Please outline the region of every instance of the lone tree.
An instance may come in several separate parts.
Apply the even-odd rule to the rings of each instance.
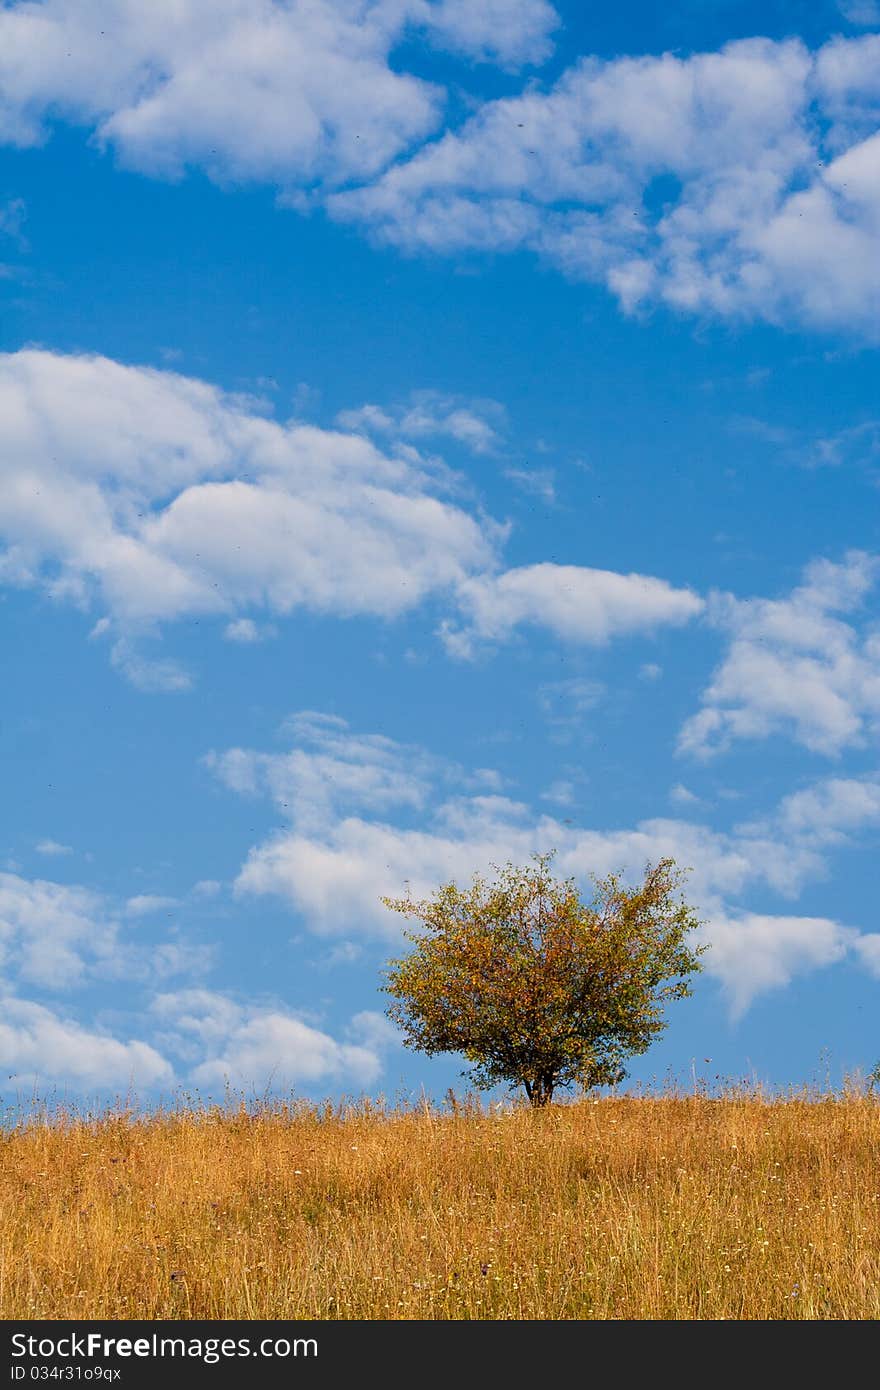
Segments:
[[[643,1053],[664,1026],[663,1004],[689,995],[688,977],[700,968],[701,947],[692,950],[686,940],[699,921],[677,891],[685,875],[670,857],[646,868],[643,884],[628,890],[617,873],[593,881],[596,891],[591,903],[582,902],[574,880],[555,881],[549,872],[553,854],[533,855],[534,867],[497,869],[494,883],[477,876],[466,892],[450,882],[426,900],[382,898],[387,907],[421,923],[423,929],[404,933],[415,949],[389,964],[385,992],[393,997],[387,1014],[403,1031],[406,1045],[429,1054],[458,1051],[472,1064],[470,1076],[483,1089],[504,1081],[523,1086],[532,1107],[549,1104],[556,1089],[578,1084],[585,1088],[621,1081],[624,1056]]]

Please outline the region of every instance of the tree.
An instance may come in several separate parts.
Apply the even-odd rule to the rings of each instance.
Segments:
[[[574,880],[555,881],[549,872],[553,854],[533,856],[534,866],[497,868],[493,883],[476,876],[467,891],[450,882],[426,900],[382,898],[387,907],[421,923],[422,929],[403,933],[415,946],[409,954],[389,963],[384,989],[392,998],[387,1015],[403,1030],[405,1045],[429,1054],[457,1051],[469,1060],[473,1083],[484,1089],[503,1081],[522,1085],[532,1106],[546,1106],[557,1088],[614,1084],[624,1077],[623,1057],[643,1053],[666,1024],[662,1014],[665,1002],[689,995],[688,977],[700,968],[701,947],[692,950],[686,940],[699,921],[677,891],[685,875],[670,857],[647,867],[642,885],[627,889],[618,873],[592,880],[596,891],[591,903],[582,902]]]

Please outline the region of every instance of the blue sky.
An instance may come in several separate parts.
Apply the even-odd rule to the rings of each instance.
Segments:
[[[880,10],[875,3],[619,5],[596,10],[544,0],[227,0],[214,4],[43,0],[0,6],[0,623],[2,627],[0,902],[2,1091],[90,1096],[134,1089],[145,1102],[179,1089],[410,1094],[459,1084],[459,1063],[407,1054],[382,1016],[381,966],[400,947],[399,920],[378,903],[411,880],[415,892],[553,847],[564,875],[641,870],[665,853],[693,869],[688,892],[704,920],[705,974],[631,1078],[753,1075],[779,1086],[875,1065],[880,936],[875,907],[879,708]]]

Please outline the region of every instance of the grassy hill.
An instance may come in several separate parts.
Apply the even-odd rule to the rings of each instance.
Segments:
[[[215,1318],[474,1319],[877,1318],[880,1314],[880,1105],[867,1094],[769,1098],[734,1091],[717,1100],[700,1095],[622,1096],[506,1113],[383,1110],[367,1104],[342,1112],[307,1105],[187,1110],[150,1116],[30,1117],[0,1138],[0,1317],[11,1318]]]

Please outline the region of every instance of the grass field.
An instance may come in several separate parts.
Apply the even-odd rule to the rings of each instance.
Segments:
[[[116,1113],[93,1119],[30,1117],[0,1138],[0,1317],[10,1318],[629,1319],[860,1319],[880,1317],[880,1105],[869,1094],[776,1099],[733,1093],[716,1100],[703,1096],[616,1097],[507,1113],[384,1111],[366,1105],[342,1114],[306,1106],[182,1111],[143,1119]]]

